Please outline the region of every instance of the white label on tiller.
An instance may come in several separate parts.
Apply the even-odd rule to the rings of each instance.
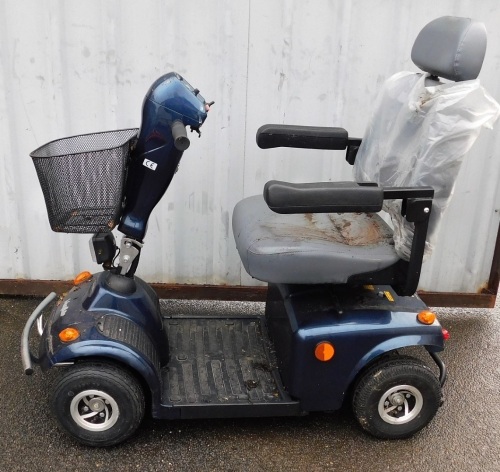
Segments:
[[[143,162],[143,165],[148,168],[154,171],[157,167],[157,163],[154,162],[147,159],[146,158]]]

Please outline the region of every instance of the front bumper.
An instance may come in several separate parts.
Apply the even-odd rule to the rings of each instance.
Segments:
[[[22,333],[21,342],[21,358],[25,374],[30,375],[33,373],[33,363],[37,363],[37,358],[31,353],[29,345],[29,338],[30,332],[33,326],[42,315],[45,308],[57,297],[56,293],[52,292],[37,306],[28,319]]]

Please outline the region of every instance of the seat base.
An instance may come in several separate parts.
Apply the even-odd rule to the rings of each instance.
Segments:
[[[286,215],[274,213],[269,209],[262,196],[255,196],[244,199],[236,205],[233,215],[233,231],[240,256],[246,270],[252,277],[266,282],[298,284],[346,283],[351,276],[383,269],[396,263],[399,259],[394,249],[391,228],[376,214],[362,213],[324,214],[298,214]]]

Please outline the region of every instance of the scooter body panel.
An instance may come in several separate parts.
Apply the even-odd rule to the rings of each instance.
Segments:
[[[270,285],[265,315],[246,320],[240,317],[234,319],[211,316],[191,318],[183,316],[162,318],[156,297],[142,287],[143,282],[136,278],[134,294],[118,294],[109,287],[108,275],[101,273],[94,276],[92,280],[70,291],[54,310],[42,336],[40,364],[44,370],[58,364],[87,359],[105,359],[127,366],[143,378],[151,391],[153,418],[190,418],[244,416],[296,416],[308,411],[336,410],[341,406],[346,393],[359,372],[376,359],[391,351],[410,346],[424,346],[429,350],[438,351],[444,349],[441,327],[437,321],[429,326],[419,323],[415,316],[426,306],[416,297],[396,297],[387,286],[382,290],[350,289],[344,290],[329,286],[304,286]],[[327,362],[316,359],[315,350],[319,342],[330,342],[334,347],[335,355]],[[78,327],[81,337],[72,343],[61,342],[56,334],[66,327]],[[267,383],[261,393],[256,387]]]
[[[159,304],[156,294],[145,282],[138,278],[129,279],[125,286],[115,283],[119,278],[126,279],[106,271],[94,275],[89,281],[76,286],[63,297],[55,307],[46,323],[40,342],[38,361],[43,371],[58,365],[85,359],[107,359],[127,366],[145,380],[154,396],[159,403],[160,387],[160,367],[168,362],[168,341],[163,330]],[[80,335],[74,342],[64,342],[59,337],[59,333],[66,328],[76,328]]]
[[[423,346],[432,351],[441,351],[444,347],[442,328],[436,320],[430,327],[417,322],[417,313],[427,307],[416,297],[398,297],[388,287],[368,289],[359,288],[353,289],[325,286],[270,285],[266,308],[266,317],[270,336],[274,344],[284,386],[292,397],[300,399],[301,407],[307,411],[334,410],[340,407],[347,391],[359,372],[377,358],[394,350],[410,346]],[[315,350],[320,342],[329,342],[334,348],[334,357],[328,361],[317,360]],[[393,301],[388,300],[385,291]]]

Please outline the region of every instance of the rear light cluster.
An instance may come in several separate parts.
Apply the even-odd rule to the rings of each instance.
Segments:
[[[432,325],[437,319],[437,318],[436,314],[429,310],[423,310],[417,314],[417,320],[421,323],[427,325]],[[443,340],[445,341],[449,339],[450,335],[448,331],[444,328],[442,328],[442,332]]]

